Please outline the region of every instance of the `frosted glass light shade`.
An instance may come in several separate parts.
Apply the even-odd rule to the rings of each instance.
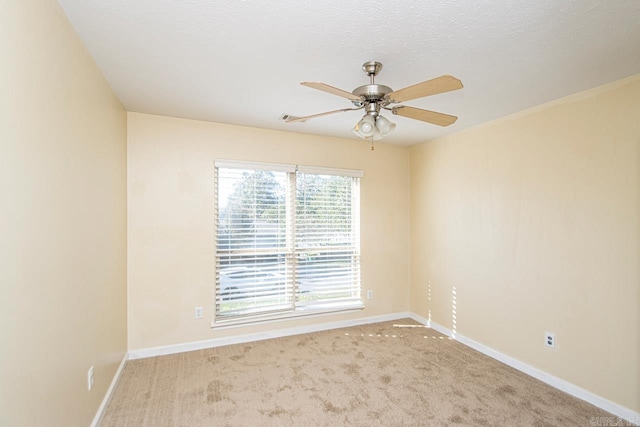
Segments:
[[[367,114],[358,122],[352,130],[354,134],[363,139],[373,138],[373,140],[377,140],[381,139],[390,132],[395,129],[396,125],[380,115],[376,117]]]
[[[389,120],[382,116],[378,116],[376,122],[376,126],[378,130],[383,136],[394,130],[396,126],[396,124],[389,121]]]

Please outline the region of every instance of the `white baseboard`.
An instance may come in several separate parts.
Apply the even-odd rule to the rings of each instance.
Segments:
[[[264,332],[246,334],[229,337],[217,338],[203,341],[193,342],[164,346],[131,350],[129,353],[130,360],[173,354],[228,345],[259,341],[269,339],[315,332],[341,328],[409,318],[412,315],[408,312],[395,313],[341,321],[323,323],[312,325],[289,328],[277,329]]]
[[[126,352],[121,362],[101,403],[91,424],[90,427],[95,427],[99,426],[107,406],[117,385],[124,367],[128,359],[128,355]]]
[[[640,425],[640,413],[636,412],[593,393],[567,381],[547,373],[541,370],[502,353],[457,333],[453,335],[451,330],[414,313],[410,313],[409,317],[469,347],[541,381],[557,389],[587,402],[612,414],[623,419],[631,425]]]
[[[451,330],[431,321],[428,319],[414,313],[409,313],[409,317],[414,320],[430,328],[435,330],[440,333],[449,337],[453,336]]]

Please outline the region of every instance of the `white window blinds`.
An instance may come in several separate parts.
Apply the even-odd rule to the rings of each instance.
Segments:
[[[298,173],[296,183],[296,225],[295,229],[296,271],[296,301],[299,307],[329,307],[360,304],[359,237],[357,231],[359,199],[358,179],[351,177]]]
[[[359,211],[359,171],[344,171],[313,168],[312,172],[296,173],[294,166],[226,161],[216,161],[216,322],[281,314],[295,315],[320,311],[362,308],[360,294]]]
[[[216,313],[222,317],[245,316],[253,314],[289,310],[293,299],[292,266],[288,259],[290,255],[290,245],[287,239],[287,196],[289,186],[287,172],[252,169],[217,168],[217,214],[216,289]]]

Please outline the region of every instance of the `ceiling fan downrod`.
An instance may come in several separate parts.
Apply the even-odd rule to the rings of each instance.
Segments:
[[[382,68],[382,63],[375,61],[371,61],[364,63],[362,67],[363,71],[370,77],[370,84],[373,85],[375,76],[377,75]]]

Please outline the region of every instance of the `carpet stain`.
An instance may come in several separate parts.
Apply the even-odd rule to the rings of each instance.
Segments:
[[[359,376],[361,367],[357,364],[353,363],[346,363],[348,364],[343,364],[341,365],[342,367],[348,375],[355,376]]]
[[[453,394],[458,397],[463,398],[467,397],[466,396],[462,391],[455,389],[454,388]]]
[[[489,424],[488,420],[482,418],[478,418],[474,417],[473,420],[473,424],[476,425],[484,426],[488,426]]]
[[[365,357],[364,353],[361,351],[360,351],[354,356],[358,359],[364,359]]]
[[[326,412],[337,413],[335,414],[341,413],[345,411],[345,409],[337,407],[332,403],[328,401],[323,401],[323,410]]]
[[[210,403],[220,402],[228,397],[228,392],[232,389],[232,385],[216,380],[209,382],[207,389],[207,403],[212,404]]]
[[[349,401],[349,403],[348,407],[349,411],[353,411],[360,407],[362,407],[365,403],[364,399],[363,401],[359,396],[356,396]]]
[[[530,401],[526,400],[524,400],[519,402],[519,406],[520,406],[526,410],[529,411],[533,411],[533,408]]]
[[[389,366],[391,362],[389,360],[385,359],[378,361],[378,368],[380,369],[384,369]]]
[[[450,417],[449,420],[452,423],[456,424],[460,424],[464,423],[464,422],[463,418],[457,415],[456,416]]]
[[[230,359],[234,361],[238,361],[244,358],[244,355],[233,355],[235,356],[231,356]]]
[[[336,372],[332,369],[328,367],[325,367],[320,370],[326,375],[334,375],[335,373]]]
[[[276,406],[276,408],[272,410],[268,411],[261,410],[260,412],[264,415],[265,414],[269,416],[271,418],[280,416],[287,413],[288,412],[284,409],[278,406]]]
[[[214,364],[218,363],[220,359],[219,356],[208,356],[207,360],[208,360],[209,363]]]
[[[511,386],[510,385],[506,385],[497,389],[496,392],[499,396],[504,397],[508,396],[509,395],[516,395],[517,391]]]
[[[367,413],[368,417],[373,420],[379,420],[381,416],[380,412],[372,411]]]
[[[380,377],[380,382],[385,385],[390,383],[391,381],[391,377],[388,375],[384,375]]]

